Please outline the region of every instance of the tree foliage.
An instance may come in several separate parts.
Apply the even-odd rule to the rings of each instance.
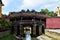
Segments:
[[[53,16],[54,11],[53,13],[53,11],[49,12],[48,11],[48,16]]]
[[[44,13],[48,13],[50,11],[47,9],[40,9],[42,10],[40,12]]]
[[[8,26],[11,26],[12,24],[12,22],[8,22],[1,19],[0,18],[0,22],[1,26],[6,26],[4,27]]]
[[[49,11],[48,9],[41,9],[41,11],[39,12],[41,12],[48,15],[49,16],[53,16],[54,11],[53,13],[53,11]]]

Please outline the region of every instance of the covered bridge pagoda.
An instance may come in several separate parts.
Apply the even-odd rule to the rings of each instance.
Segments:
[[[32,37],[33,36],[38,36],[42,34],[44,34],[45,23],[45,19],[47,15],[44,14],[40,12],[30,11],[25,11],[23,10],[19,12],[10,12],[9,18],[10,16],[10,21],[13,23],[12,26],[11,30],[13,30],[12,33],[15,33],[17,35],[25,36],[26,32],[29,31]]]

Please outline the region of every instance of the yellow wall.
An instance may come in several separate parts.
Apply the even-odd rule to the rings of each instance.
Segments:
[[[2,5],[0,3],[0,18],[2,18]]]
[[[56,12],[57,16],[60,16],[60,7],[57,7]]]

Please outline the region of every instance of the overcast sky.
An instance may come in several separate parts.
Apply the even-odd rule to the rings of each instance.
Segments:
[[[60,0],[2,0],[3,4],[4,4],[2,12],[3,14],[7,14],[8,16],[9,12],[18,11],[22,10],[22,9],[26,10],[27,9],[31,9],[29,10],[35,9],[36,11],[40,11],[41,9],[45,9],[46,8],[50,10],[51,11],[55,11],[57,6],[60,6]]]

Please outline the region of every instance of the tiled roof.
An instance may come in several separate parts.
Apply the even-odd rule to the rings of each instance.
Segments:
[[[19,12],[10,14],[10,17],[21,17],[19,16],[28,17],[47,17],[47,15],[39,13],[17,13]]]

